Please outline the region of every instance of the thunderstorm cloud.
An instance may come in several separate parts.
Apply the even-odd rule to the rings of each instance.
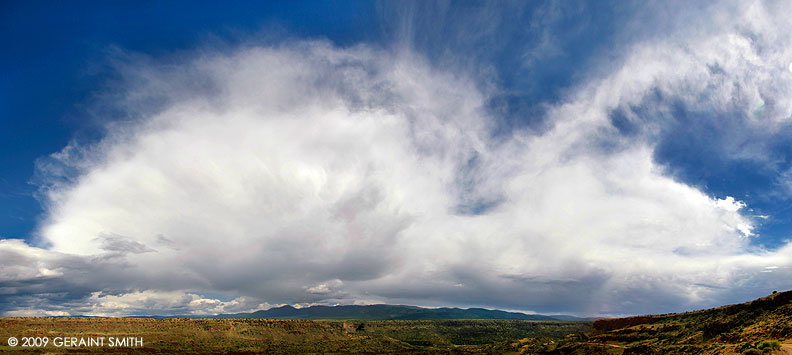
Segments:
[[[430,60],[409,30],[393,46],[339,45],[324,40],[292,39],[200,50],[165,62],[132,53],[115,53],[120,79],[105,98],[126,116],[107,125],[101,141],[72,144],[37,162],[37,182],[45,213],[34,241],[0,239],[0,309],[7,315],[53,315],[208,314],[250,311],[282,304],[390,303],[430,306],[480,306],[538,312],[595,315],[672,312],[742,300],[791,284],[792,243],[770,248],[755,244],[757,225],[768,217],[753,213],[749,204],[729,195],[713,195],[683,177],[668,150],[682,143],[732,159],[767,165],[775,162],[770,142],[786,135],[792,112],[792,27],[785,18],[789,5],[741,2],[696,9],[707,21],[694,25],[684,19],[663,25],[665,32],[624,37],[612,62],[593,63],[565,90],[539,110],[507,111],[495,104],[505,96],[492,72],[462,62]],[[521,66],[530,66],[566,51],[550,29],[523,53]],[[503,130],[507,115],[541,115],[541,123]],[[685,127],[719,127],[710,137],[692,137]],[[498,12],[489,8],[475,23],[491,23]],[[792,186],[791,174],[780,173],[775,185]],[[537,15],[553,26],[554,8]],[[474,41],[490,40],[486,27]],[[418,32],[407,15],[403,27]]]

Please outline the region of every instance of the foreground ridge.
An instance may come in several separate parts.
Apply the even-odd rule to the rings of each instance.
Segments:
[[[792,345],[786,344],[792,340],[792,290],[769,295],[749,302],[690,312],[659,315],[650,315],[596,320],[591,331],[568,337],[562,341],[552,344],[527,344],[516,346],[518,351],[531,353],[554,354],[770,354],[792,354]]]

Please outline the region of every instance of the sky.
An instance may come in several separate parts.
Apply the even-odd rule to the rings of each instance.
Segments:
[[[8,316],[61,315],[201,315],[248,312],[286,304],[405,304],[432,307],[481,307],[537,313],[600,316],[679,312],[751,300],[792,285],[792,124],[792,26],[785,17],[792,9],[787,1],[722,1],[699,5],[678,1],[429,1],[185,2],[29,2],[0,4],[0,36],[5,47],[0,66],[0,314]]]

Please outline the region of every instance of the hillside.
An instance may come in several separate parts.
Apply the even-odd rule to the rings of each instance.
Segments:
[[[392,305],[353,305],[331,306],[314,306],[303,308],[296,308],[287,305],[281,307],[249,313],[227,314],[218,315],[214,318],[251,318],[284,319],[329,320],[452,320],[456,319],[485,320],[499,319],[504,320],[560,320],[551,316],[535,315],[478,308],[463,309],[457,308],[425,308],[412,306]],[[570,320],[567,316],[564,320]]]
[[[651,315],[612,319],[602,319],[594,322],[594,329],[581,335],[569,337],[563,341],[554,344],[538,346],[534,344],[514,345],[521,350],[534,353],[557,354],[588,354],[592,353],[611,354],[733,354],[784,353],[778,348],[784,343],[792,340],[792,290],[770,295],[750,302],[691,312],[660,315]]]

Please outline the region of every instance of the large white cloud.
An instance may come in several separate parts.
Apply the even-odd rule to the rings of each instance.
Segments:
[[[509,139],[490,139],[495,119],[484,107],[490,92],[454,68],[434,68],[410,50],[384,51],[364,47],[339,48],[320,42],[237,49],[229,53],[204,55],[173,66],[131,62],[128,81],[119,87],[121,107],[138,118],[108,126],[107,136],[94,146],[71,145],[38,165],[46,181],[47,217],[41,227],[42,249],[9,240],[0,241],[1,284],[9,314],[56,312],[121,315],[156,309],[166,313],[213,313],[262,309],[270,304],[312,302],[382,302],[430,305],[473,305],[538,311],[604,314],[672,311],[757,295],[790,282],[790,245],[771,252],[750,245],[754,219],[741,213],[745,204],[725,196],[713,197],[673,179],[653,158],[657,134],[664,122],[628,114],[642,133],[622,136],[610,120],[612,110],[640,103],[656,89],[710,112],[745,111],[750,118],[762,101],[761,126],[777,127],[790,117],[788,35],[773,26],[775,10],[755,4],[743,8],[714,11],[716,26],[696,35],[683,31],[658,40],[634,45],[622,68],[584,84],[548,112],[549,128],[544,132],[514,131]],[[723,26],[725,14],[742,13],[731,26]],[[69,295],[52,299],[52,284]]]

